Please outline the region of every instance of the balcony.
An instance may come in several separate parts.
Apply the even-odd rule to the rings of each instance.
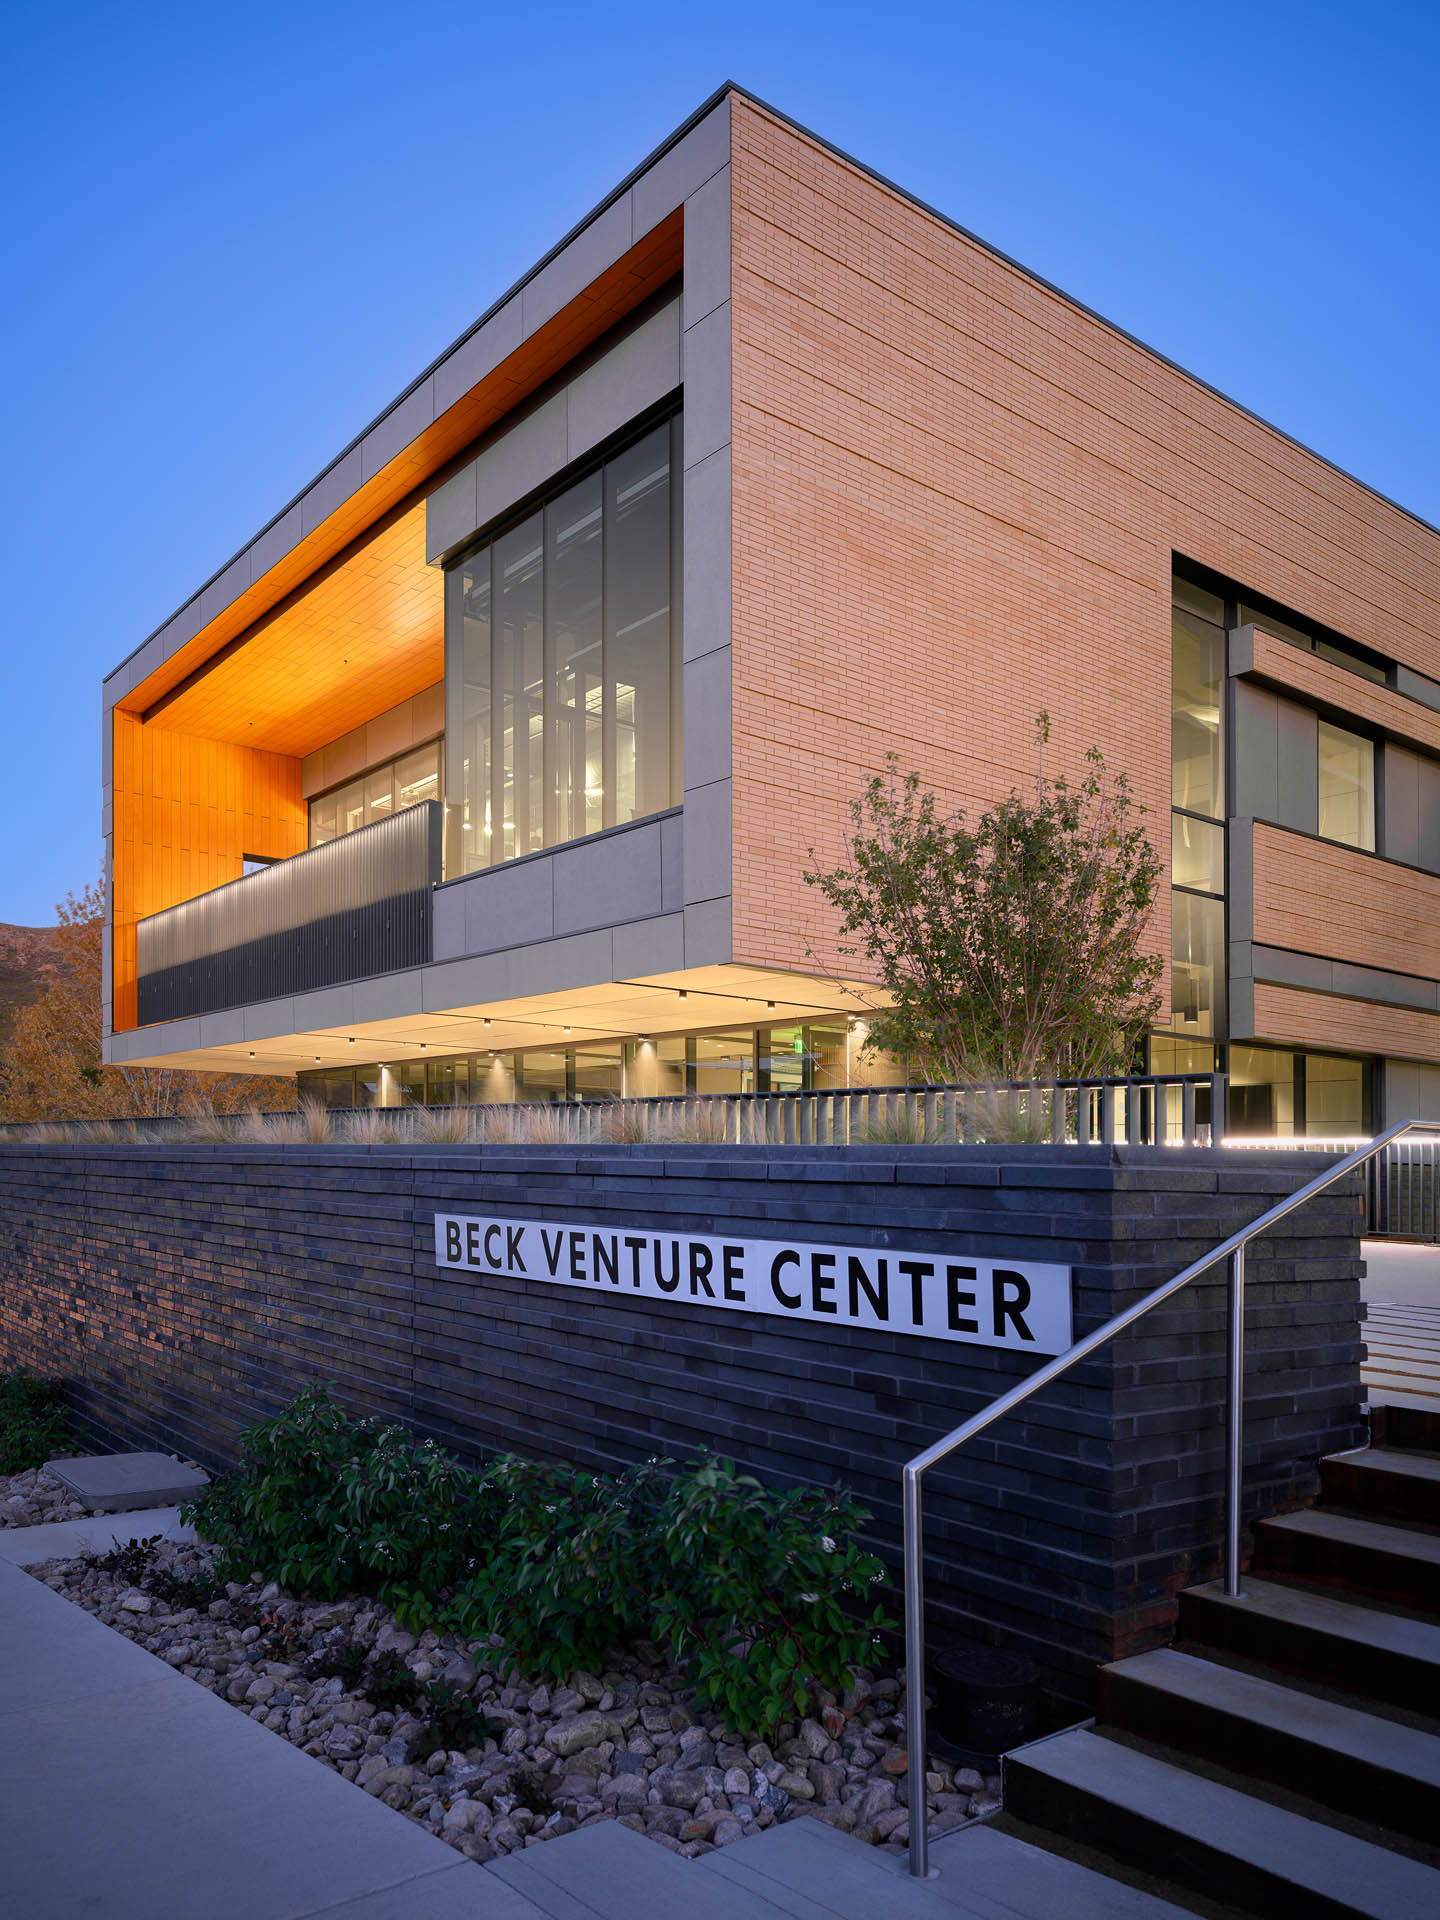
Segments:
[[[442,807],[430,800],[148,917],[138,922],[138,1016],[141,1026],[205,1014],[353,981],[426,963],[433,957],[432,893],[441,876]]]

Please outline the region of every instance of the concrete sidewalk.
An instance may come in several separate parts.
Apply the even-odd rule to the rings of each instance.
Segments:
[[[345,1920],[539,1920],[531,1900],[54,1593],[13,1564],[12,1555],[42,1545],[13,1536],[68,1533],[91,1522],[0,1531],[0,1662],[0,1913],[21,1920],[296,1920],[323,1915]],[[101,1547],[115,1534],[155,1532],[159,1513],[102,1517]]]

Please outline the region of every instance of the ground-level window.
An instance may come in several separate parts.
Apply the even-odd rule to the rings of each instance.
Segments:
[[[1233,1043],[1229,1049],[1229,1132],[1241,1135],[1324,1138],[1345,1138],[1368,1132],[1369,1064],[1364,1060],[1343,1056]]]

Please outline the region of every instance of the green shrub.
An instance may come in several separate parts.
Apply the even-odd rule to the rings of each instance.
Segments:
[[[375,1593],[416,1633],[430,1627],[499,1640],[518,1671],[557,1678],[606,1664],[611,1651],[640,1636],[660,1641],[697,1691],[738,1733],[765,1732],[803,1710],[815,1686],[839,1689],[851,1667],[867,1662],[888,1619],[869,1597],[884,1569],[856,1543],[868,1514],[842,1490],[769,1490],[727,1461],[702,1456],[676,1471],[673,1460],[653,1460],[615,1476],[505,1457],[478,1474],[394,1427],[347,1419],[320,1389],[307,1389],[278,1417],[246,1432],[239,1473],[211,1484],[185,1515],[221,1550],[221,1577],[245,1579],[254,1570],[294,1591],[332,1598],[354,1591]],[[377,1688],[399,1706],[416,1683],[377,1658],[361,1683],[378,1706]]]
[[[0,1475],[7,1476],[42,1467],[46,1460],[65,1453],[70,1442],[60,1383],[23,1372],[0,1376]]]
[[[213,1481],[183,1513],[219,1550],[219,1577],[244,1581],[253,1570],[295,1592],[331,1599],[353,1591],[389,1598],[412,1588],[436,1593],[463,1573],[481,1485],[478,1477],[429,1442],[419,1446],[404,1429],[372,1420],[351,1420],[319,1388],[307,1387],[276,1418],[248,1429],[242,1437],[242,1460],[236,1474]]]

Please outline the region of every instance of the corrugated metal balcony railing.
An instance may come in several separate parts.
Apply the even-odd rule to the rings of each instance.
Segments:
[[[138,927],[138,1018],[142,1025],[214,1012],[423,964],[432,958],[432,891],[440,876],[442,807],[431,800],[141,920]]]

